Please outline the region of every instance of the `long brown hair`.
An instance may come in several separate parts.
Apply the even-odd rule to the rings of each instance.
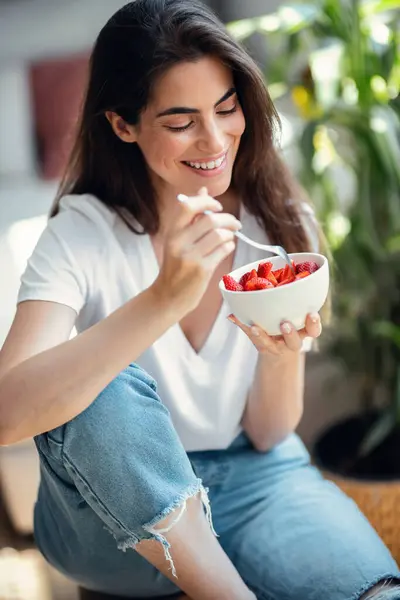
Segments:
[[[54,216],[58,210],[60,198],[64,195],[90,193],[123,216],[130,215],[138,222],[145,233],[155,234],[160,226],[157,200],[143,156],[137,144],[124,144],[114,133],[105,116],[106,111],[115,111],[129,124],[138,124],[141,112],[148,103],[153,85],[158,76],[172,66],[182,61],[194,61],[206,55],[216,57],[231,69],[246,122],[246,129],[242,137],[233,172],[233,185],[249,212],[254,215],[274,243],[279,243],[292,252],[310,250],[310,244],[301,213],[305,195],[287,170],[276,149],[276,137],[280,130],[279,117],[266,89],[261,72],[251,57],[230,35],[215,14],[198,0],[136,0],[121,8],[108,22],[100,32],[91,56],[88,84],[75,144],[50,215]]]

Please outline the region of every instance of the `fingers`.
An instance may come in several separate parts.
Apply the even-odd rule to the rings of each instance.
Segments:
[[[213,272],[220,263],[235,250],[235,241],[230,241],[218,246],[213,252],[203,259],[203,264],[205,269],[210,272]]]
[[[305,326],[305,337],[318,338],[321,334],[322,330],[322,326],[320,317],[318,313],[314,313],[307,315]]]
[[[233,232],[227,229],[220,229],[218,230],[213,230],[211,231],[199,241],[195,244],[196,251],[201,255],[199,256],[205,257],[213,253],[219,246],[227,243],[228,242],[234,242],[234,236]]]
[[[297,331],[290,322],[286,321],[281,324],[281,328],[282,336],[287,347],[293,351],[299,351],[302,347],[303,341],[305,337],[317,338],[321,335],[322,329],[320,317],[317,313],[307,315],[306,321],[304,329]]]
[[[196,215],[204,213],[205,211],[218,212],[223,210],[222,204],[217,200],[209,196],[205,188],[201,188],[199,195],[190,197],[180,194],[177,197],[180,203],[180,210],[178,216],[176,225],[179,227],[183,227],[192,222]]]
[[[303,337],[300,332],[297,331],[290,322],[284,321],[280,327],[282,335],[283,340],[288,349],[295,352],[300,351],[302,346]]]
[[[241,227],[241,223],[232,214],[226,213],[214,214],[201,215],[197,220],[184,230],[182,237],[183,241],[189,240],[193,243],[197,242],[206,235],[212,231],[229,230],[232,232],[239,230]],[[233,240],[233,235],[231,237]]]
[[[209,197],[206,188],[200,188],[198,196],[190,198],[185,197],[183,203],[186,207],[186,217],[190,214],[190,222],[182,227],[183,219],[181,223],[181,230],[174,235],[172,249],[174,253],[184,255],[188,259],[192,259],[196,261],[200,259],[208,259],[206,268],[214,268],[235,249],[234,232],[241,228],[240,222],[232,215],[228,213],[217,213],[209,210],[196,215],[193,211],[193,205],[195,201],[196,211],[205,206],[211,206]]]
[[[322,329],[320,318],[318,314],[312,314],[307,316],[305,328],[298,332],[291,323],[287,321],[283,321],[280,328],[282,336],[269,336],[264,330],[257,326],[249,327],[240,322],[234,315],[230,315],[228,319],[239,327],[250,339],[260,353],[282,354],[286,349],[297,353],[301,350],[304,338],[309,337],[316,338],[320,336]]]
[[[281,340],[276,341],[262,329],[256,326],[248,326],[239,321],[232,313],[228,318],[231,322],[238,326],[249,338],[257,349],[259,353],[265,353],[269,352],[273,354],[280,354],[282,349],[283,341]]]
[[[235,249],[234,234],[233,232],[239,228],[240,224],[232,215],[226,214],[220,215],[208,216],[204,217],[204,223],[195,223],[187,227],[176,235],[170,244],[170,250],[177,256],[183,256],[187,259],[196,261],[210,257],[210,265],[216,265],[224,258]],[[221,246],[221,251],[216,254],[215,253]]]

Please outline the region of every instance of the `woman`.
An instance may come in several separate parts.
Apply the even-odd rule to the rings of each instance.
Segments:
[[[299,333],[288,323],[282,323],[282,337],[271,339],[262,330],[239,323],[222,304],[217,282],[234,267],[265,257],[255,249],[234,242],[234,231],[241,227],[251,238],[282,243],[290,252],[318,247],[318,231],[311,214],[274,150],[274,134],[278,120],[256,65],[207,8],[193,0],[138,0],[120,9],[101,31],[91,58],[89,82],[76,144],[51,219],[30,260],[22,280],[16,317],[1,355],[0,400],[1,441],[4,445],[34,435],[41,460],[41,483],[35,513],[35,532],[38,545],[48,561],[87,590],[122,597],[173,597],[183,592],[193,600],[308,599],[342,599],[393,596],[398,569],[390,554],[351,501],[312,469],[306,449],[293,433],[302,415],[304,365],[303,338],[317,338],[322,330],[319,315],[309,315],[305,329]],[[218,538],[213,534],[209,501]],[[187,195],[185,203],[176,202],[179,194]],[[69,339],[74,324],[79,335]]]

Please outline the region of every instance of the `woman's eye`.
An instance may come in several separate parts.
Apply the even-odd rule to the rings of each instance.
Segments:
[[[169,131],[176,132],[182,132],[188,130],[194,123],[194,121],[190,121],[187,125],[181,126],[171,126],[167,125],[165,126]],[[216,113],[223,116],[233,114],[237,109],[237,104],[230,109],[224,110],[220,110]]]
[[[236,104],[233,108],[225,110],[220,110],[219,109],[218,114],[223,115],[228,115],[233,113],[237,110],[237,106]]]
[[[193,121],[184,126],[175,127],[171,126],[166,126],[170,131],[179,132],[185,131],[186,130],[192,125]]]

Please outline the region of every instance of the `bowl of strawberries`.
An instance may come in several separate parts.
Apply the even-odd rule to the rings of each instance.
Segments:
[[[289,255],[294,269],[294,273],[282,258],[276,256],[245,265],[224,276],[220,282],[219,287],[223,297],[236,317],[245,324],[250,325],[256,324],[266,331],[270,335],[281,335],[280,325],[284,321],[289,321],[298,331],[304,327],[307,314],[319,312],[327,299],[329,288],[329,267],[327,257],[314,253],[294,253]]]

